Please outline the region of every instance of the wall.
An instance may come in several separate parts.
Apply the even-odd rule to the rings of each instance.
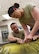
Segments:
[[[21,7],[25,7],[26,4],[31,2],[32,3],[33,3],[37,6],[39,7],[39,0],[16,0],[12,1],[14,0],[9,0],[10,4],[12,5],[16,2],[20,4]]]
[[[39,0],[20,0],[21,3],[20,3],[22,7],[25,7],[27,3],[34,3],[38,8],[39,6]]]

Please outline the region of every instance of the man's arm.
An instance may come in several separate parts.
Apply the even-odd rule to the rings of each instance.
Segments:
[[[23,43],[23,40],[19,38],[15,37],[11,35],[9,36],[8,37],[9,42],[13,42],[17,41],[17,43]]]
[[[8,38],[9,42],[17,41],[15,40],[17,39],[13,36],[9,36]]]

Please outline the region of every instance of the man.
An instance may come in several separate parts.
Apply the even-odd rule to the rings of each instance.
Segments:
[[[15,42],[20,43],[24,43],[24,39],[25,35],[24,34],[24,30],[19,30],[20,28],[19,29],[16,23],[11,23],[11,25],[10,26],[13,32],[9,34],[8,38],[9,42]],[[29,32],[28,29],[26,30],[28,35]],[[27,26],[26,27],[27,29]]]

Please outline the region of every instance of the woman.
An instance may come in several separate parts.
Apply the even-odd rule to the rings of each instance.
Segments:
[[[27,40],[31,40],[34,39],[34,36],[35,38],[39,38],[39,34],[36,34],[37,30],[39,32],[38,30],[39,30],[39,9],[34,4],[27,4],[25,8],[19,8],[19,4],[18,3],[14,3],[15,4],[8,9],[8,13],[10,17],[12,17],[13,18],[14,17],[14,18],[18,18],[24,29],[24,33],[25,33],[25,38],[24,38],[24,41],[26,41],[26,36],[27,36]],[[29,35],[26,34],[26,25],[28,25],[31,26],[32,29]],[[36,34],[36,35],[35,34]]]

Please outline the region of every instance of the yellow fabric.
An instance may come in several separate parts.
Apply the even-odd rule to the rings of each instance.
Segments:
[[[39,39],[37,40],[36,41],[24,44],[15,44],[15,43],[3,45],[1,48],[3,49],[0,49],[0,54],[39,54]]]

